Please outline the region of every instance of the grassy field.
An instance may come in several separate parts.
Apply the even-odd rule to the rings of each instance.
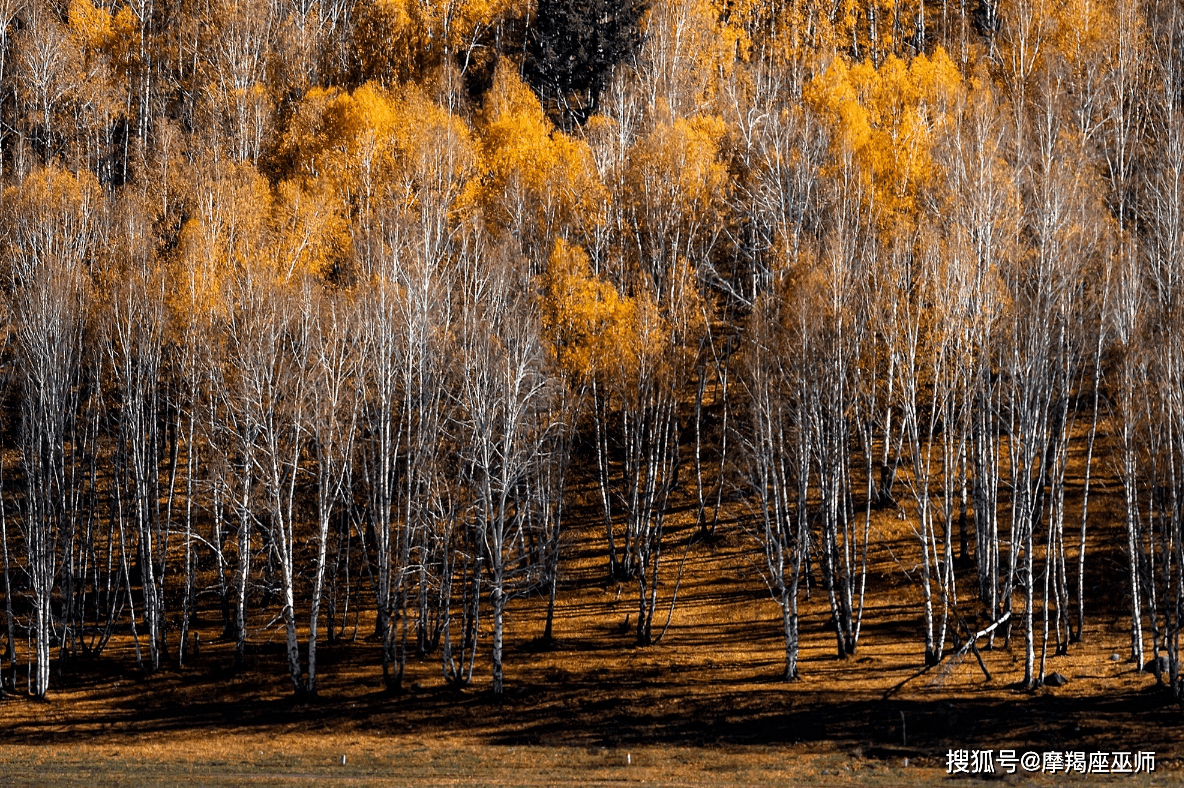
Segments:
[[[850,785],[891,786],[951,784],[943,765],[871,758],[852,752],[801,746],[642,746],[630,748],[599,748],[491,746],[457,742],[452,739],[398,735],[353,737],[274,733],[218,737],[219,747],[171,736],[106,744],[88,743],[8,747],[2,759],[5,784],[58,786],[135,785],[228,786],[237,785],[376,785],[409,786],[559,785],[742,786]],[[1179,784],[1179,772],[1160,770],[1153,775],[1068,778],[1064,776],[1037,775],[1003,779],[1035,785],[1080,784],[1143,786]],[[962,778],[955,785],[988,785],[986,781]]]
[[[323,737],[296,734],[246,735],[228,741],[221,753],[208,753],[209,747],[172,740],[134,742],[118,745],[83,744],[75,746],[19,747],[4,756],[5,784],[84,786],[156,784],[189,785],[295,785],[312,783],[416,786],[543,785],[593,785],[626,784],[676,786],[708,783],[719,786],[794,785],[823,778],[830,782],[893,785],[938,779],[938,770],[890,765],[841,753],[808,753],[794,747],[676,747],[598,748],[486,746],[457,743],[450,739],[405,736]]]

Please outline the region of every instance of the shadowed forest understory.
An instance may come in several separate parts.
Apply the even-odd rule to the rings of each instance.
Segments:
[[[914,536],[893,513],[878,519],[875,529],[887,546],[870,560],[868,623],[856,656],[837,658],[828,603],[817,592],[801,605],[801,679],[784,682],[784,644],[778,608],[755,568],[754,534],[708,541],[698,538],[692,508],[683,507],[671,538],[681,551],[690,543],[675,615],[661,643],[643,648],[620,625],[634,604],[604,572],[603,539],[594,517],[571,529],[550,642],[541,638],[546,622],[546,599],[520,599],[508,606],[505,693],[495,697],[486,678],[461,687],[442,678],[437,654],[408,658],[402,691],[386,689],[380,669],[382,644],[374,638],[372,617],[358,632],[322,647],[320,688],[316,698],[291,694],[282,631],[252,630],[244,665],[236,666],[233,640],[221,638],[217,607],[202,610],[191,630],[201,635],[183,670],[170,665],[155,673],[135,670],[129,635],[121,632],[101,659],[78,659],[55,683],[48,703],[8,701],[2,726],[18,776],[22,747],[97,747],[95,756],[121,763],[168,763],[180,753],[214,769],[242,758],[246,775],[272,767],[287,775],[294,767],[277,753],[325,749],[361,757],[368,747],[395,748],[373,768],[388,776],[395,763],[408,770],[408,780],[450,768],[490,775],[490,768],[447,754],[452,747],[495,747],[512,764],[516,748],[561,748],[575,775],[593,776],[625,754],[697,747],[757,769],[764,756],[808,764],[793,779],[825,782],[851,764],[869,781],[878,763],[944,768],[946,750],[959,747],[1052,750],[1144,750],[1157,753],[1157,769],[1168,777],[1181,765],[1179,747],[1184,724],[1171,692],[1150,674],[1111,656],[1129,642],[1121,594],[1106,589],[1104,572],[1090,573],[1086,583],[1100,603],[1084,639],[1063,656],[1049,657],[1049,669],[1069,678],[1066,686],[1022,690],[1023,652],[1019,636],[981,652],[993,678],[989,682],[970,655],[922,672],[921,614],[901,603],[918,593],[891,579],[901,571],[892,553],[904,552]],[[703,757],[688,753],[671,774],[693,781],[702,777]],[[1098,543],[1098,564],[1120,564],[1122,551]],[[87,770],[67,757],[48,761],[80,774]],[[820,766],[802,756],[822,752],[835,759]],[[923,779],[888,771],[888,784]],[[489,654],[480,653],[479,673],[489,668]],[[256,762],[254,746],[272,753]]]

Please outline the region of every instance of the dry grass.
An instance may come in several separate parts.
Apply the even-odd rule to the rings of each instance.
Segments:
[[[815,592],[803,608],[801,681],[782,683],[783,651],[778,611],[761,580],[754,543],[737,522],[723,526],[715,543],[691,543],[680,596],[665,639],[651,648],[637,648],[617,627],[636,606],[636,588],[605,582],[600,532],[590,525],[573,529],[552,645],[540,645],[543,601],[519,599],[509,610],[506,674],[510,697],[497,703],[488,694],[487,647],[473,686],[459,691],[442,682],[437,656],[408,664],[407,693],[394,697],[381,689],[378,646],[364,640],[322,647],[321,698],[300,704],[289,698],[278,630],[256,637],[247,671],[230,672],[232,644],[217,642],[214,624],[201,627],[205,648],[185,670],[135,677],[126,638],[93,665],[77,664],[55,683],[45,704],[18,698],[3,702],[1,764],[5,785],[290,784],[492,785],[615,784],[678,785],[935,784],[945,779],[946,749],[1151,750],[1159,754],[1157,775],[1110,778],[1123,786],[1177,783],[1184,715],[1155,688],[1155,679],[1109,657],[1128,650],[1120,599],[1104,579],[1116,560],[1108,533],[1098,532],[1091,557],[1092,617],[1085,641],[1048,664],[1071,680],[1067,686],[1027,693],[1012,686],[1022,675],[1022,635],[983,654],[994,680],[988,683],[973,658],[914,677],[885,701],[884,694],[919,671],[923,649],[917,592],[906,575],[915,553],[908,520],[886,511],[875,517],[872,572],[859,654],[836,660],[825,595]],[[692,529],[685,510],[672,520],[664,583],[668,592]],[[1025,781],[1067,784],[1070,778],[1033,776]]]

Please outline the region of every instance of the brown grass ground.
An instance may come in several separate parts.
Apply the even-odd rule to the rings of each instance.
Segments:
[[[737,521],[721,525],[717,541],[690,544],[681,591],[668,632],[658,645],[638,649],[617,627],[636,607],[636,588],[604,580],[603,534],[590,511],[573,517],[552,645],[538,643],[545,603],[537,599],[518,600],[509,611],[506,668],[509,697],[497,703],[489,695],[488,638],[484,639],[474,686],[458,691],[441,680],[438,656],[409,663],[405,694],[393,696],[381,688],[378,646],[364,640],[321,646],[321,696],[313,703],[295,703],[288,690],[278,628],[255,635],[247,670],[230,672],[232,644],[218,642],[215,622],[201,625],[204,650],[184,669],[136,677],[127,638],[118,641],[97,661],[54,678],[48,702],[12,698],[0,704],[0,783],[7,785],[220,785],[253,784],[525,785],[633,783],[651,785],[923,785],[944,782],[948,748],[1157,752],[1158,773],[1133,777],[1020,776],[1033,784],[1169,785],[1183,782],[1184,713],[1156,688],[1155,679],[1110,656],[1129,652],[1121,594],[1122,560],[1114,534],[1097,527],[1091,544],[1087,638],[1048,666],[1071,679],[1067,686],[1022,693],[1013,686],[1022,676],[1022,633],[983,654],[994,679],[988,683],[973,658],[915,677],[885,701],[884,693],[919,671],[923,654],[918,591],[903,570],[913,570],[917,552],[909,521],[890,511],[875,514],[869,592],[859,653],[848,660],[836,660],[825,595],[815,591],[802,610],[801,680],[782,683],[783,649],[778,610],[760,577],[758,545]],[[693,513],[683,510],[671,518],[663,583],[668,594],[693,528]],[[1115,502],[1102,493],[1095,503],[1100,520]]]

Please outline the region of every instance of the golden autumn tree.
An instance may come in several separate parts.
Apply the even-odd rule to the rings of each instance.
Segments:
[[[179,235],[179,253],[174,259],[170,303],[175,325],[190,358],[191,384],[200,395],[191,406],[201,414],[197,426],[207,447],[204,481],[212,492],[211,541],[217,546],[217,578],[225,635],[234,639],[237,663],[245,659],[249,609],[247,593],[251,570],[255,441],[252,432],[238,427],[231,418],[229,395],[235,384],[235,369],[228,363],[224,331],[236,308],[233,295],[237,279],[265,256],[271,192],[268,183],[250,165],[225,162],[199,171],[186,191],[189,218]]]
[[[417,650],[442,639],[454,677],[471,676],[472,664],[457,669],[452,659],[446,595],[438,575],[450,567],[449,538],[441,530],[457,527],[454,518],[436,517],[441,496],[456,494],[457,479],[445,481],[438,456],[446,439],[451,345],[455,330],[451,308],[460,282],[460,263],[471,258],[481,224],[473,219],[481,199],[477,182],[479,150],[467,123],[414,85],[389,90],[370,81],[351,92],[313,89],[306,95],[282,147],[306,192],[324,189],[340,198],[351,224],[352,270],[365,309],[360,330],[366,337],[369,361],[363,374],[368,392],[361,412],[366,435],[359,448],[367,459],[364,486],[376,551],[377,635],[382,639],[384,679],[391,688],[400,686],[407,653],[407,631],[414,629]],[[464,650],[473,653],[467,632]],[[414,572],[413,561],[418,560],[423,571]]]
[[[876,69],[869,60],[850,67],[843,59],[837,59],[807,86],[803,99],[831,126],[831,173],[840,180],[857,177],[882,216],[882,226],[889,227],[916,214],[920,208],[919,199],[934,177],[932,158],[933,137],[950,119],[950,110],[963,94],[963,79],[957,67],[940,48],[930,57],[920,55],[907,62],[891,55]]]
[[[1119,603],[1132,659],[1184,694],[1178,657],[1184,389],[1184,344],[1179,331],[1184,212],[1184,13],[1170,0],[184,0],[0,0],[0,318],[0,366],[8,364],[12,480],[0,503],[6,634],[0,696],[20,677],[44,696],[54,662],[110,651],[146,670],[199,663],[197,635],[221,612],[222,634],[209,650],[243,666],[257,641],[283,642],[287,677],[297,694],[317,691],[316,641],[371,625],[384,686],[394,692],[436,663],[445,683],[468,685],[494,642],[494,687],[503,690],[502,642],[543,592],[549,641],[559,592],[564,503],[588,490],[596,510],[593,549],[607,549],[610,578],[637,591],[621,633],[644,645],[659,641],[678,593],[668,550],[685,536],[687,556],[719,537],[751,556],[781,609],[786,679],[798,676],[799,614],[824,617],[836,657],[852,657],[875,611],[900,597],[874,564],[889,542],[916,604],[917,642],[907,660],[956,665],[978,641],[1023,632],[1024,667],[1007,667],[1031,690],[1094,624],[1086,546],[1116,534],[1124,595]],[[1107,468],[1122,488],[1090,485]]]
[[[726,5],[708,0],[659,0],[652,4],[644,19],[645,43],[639,57],[638,78],[652,112],[663,122],[708,111],[718,92],[720,78],[728,75],[737,59],[748,56],[750,43],[742,26],[737,24],[726,11]]]
[[[481,197],[487,221],[516,239],[535,268],[540,269],[558,238],[573,232],[584,234],[597,221],[596,210],[606,194],[598,178],[587,142],[559,132],[545,114],[536,97],[511,68],[498,68],[481,114],[482,161],[489,172],[483,183]]]
[[[439,254],[454,227],[472,203],[478,151],[465,122],[412,86],[393,93],[369,82],[350,93],[315,88],[306,95],[280,147],[305,190],[341,201],[347,216],[353,221],[358,254],[365,256],[384,217],[398,217],[402,227],[415,227],[414,242],[423,245],[426,254]]]
[[[609,360],[620,353],[627,359],[635,350],[630,339],[635,333],[635,308],[632,300],[622,296],[612,284],[593,274],[587,255],[580,247],[572,245],[560,238],[556,242],[542,280],[542,323],[558,365],[570,379],[582,386],[610,364]]]
[[[712,195],[724,190],[727,176],[719,154],[724,124],[714,116],[699,116],[658,123],[632,147],[617,199],[624,198],[626,267],[616,272],[636,306],[634,345],[638,348],[636,371],[616,364],[605,384],[619,406],[624,428],[623,490],[618,494],[625,514],[628,552],[625,565],[639,583],[638,643],[653,642],[652,624],[658,598],[659,572],[666,503],[677,482],[681,448],[679,391],[689,382],[698,360],[708,319],[708,303],[702,297],[699,273],[717,238]]]

